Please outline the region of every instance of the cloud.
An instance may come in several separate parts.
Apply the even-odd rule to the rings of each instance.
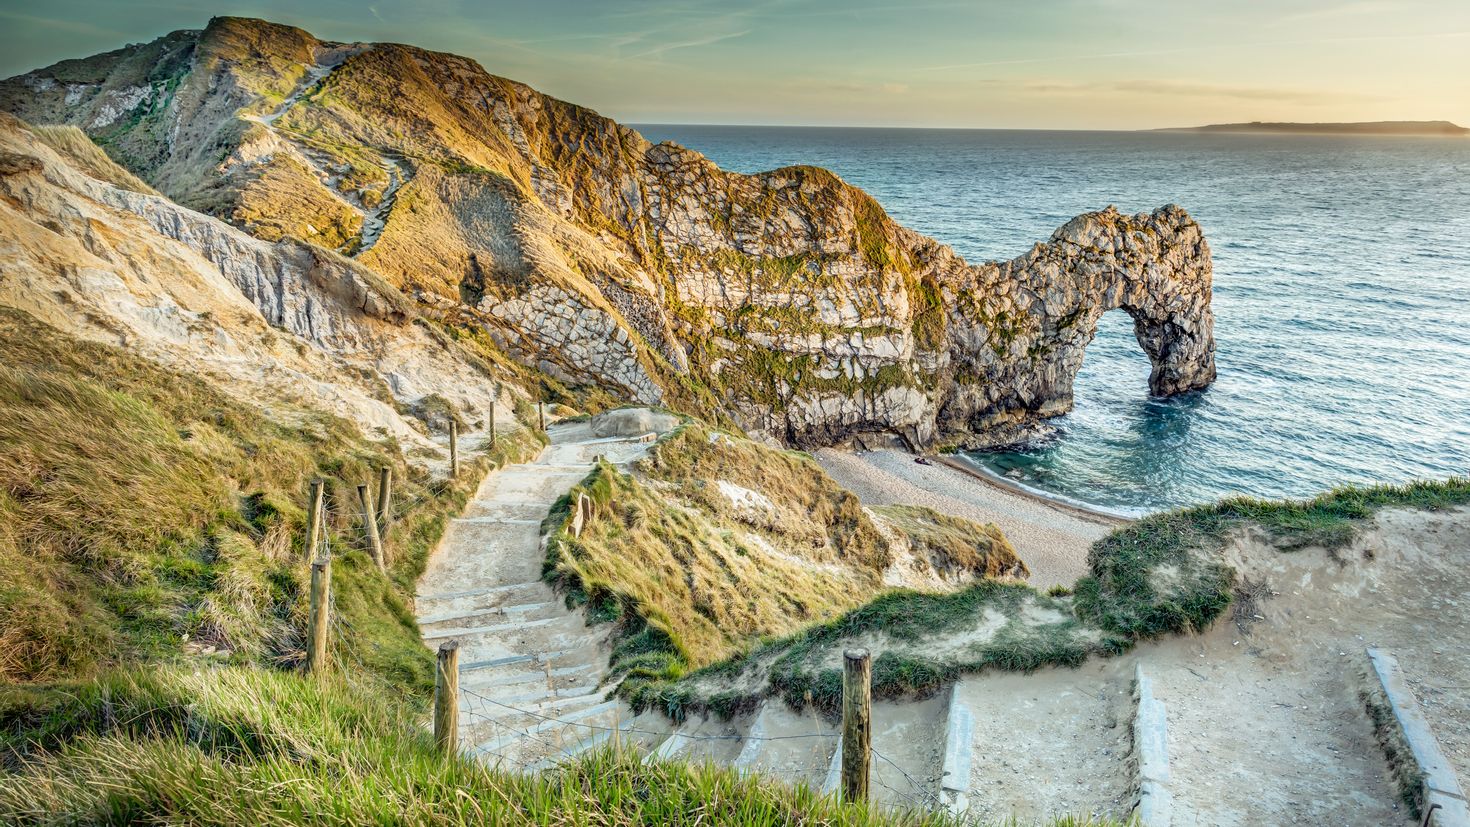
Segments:
[[[859,96],[888,95],[892,96],[908,94],[912,88],[909,84],[893,82],[827,81],[819,79],[803,78],[782,85],[793,92],[807,94],[829,95],[833,94]]]
[[[1285,47],[1362,42],[1430,40],[1470,37],[1470,31],[1455,30],[1427,33],[1353,35],[1261,41],[1245,41],[1155,50],[1139,50],[1084,54],[1049,55],[914,67],[913,72],[932,72],[1026,64],[1063,63],[1124,58],[1165,56],[1206,52],[1226,52],[1278,47]]]
[[[629,56],[632,59],[652,58],[656,59],[671,51],[707,45],[744,36],[750,34],[751,30],[748,29],[729,33],[699,37],[664,43]]]
[[[1076,83],[1042,81],[1022,83],[1023,90],[1046,94],[1087,94],[1105,92],[1159,97],[1223,98],[1256,101],[1272,101],[1312,105],[1331,103],[1379,101],[1383,97],[1356,93],[1282,88],[1233,86],[1152,80],[1121,80],[1115,81]]]

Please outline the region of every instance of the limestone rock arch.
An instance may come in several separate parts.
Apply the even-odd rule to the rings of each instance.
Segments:
[[[1215,380],[1211,254],[1198,224],[1181,208],[1171,204],[1148,214],[1124,216],[1113,208],[1078,216],[1057,230],[1051,239],[1012,261],[971,266],[961,281],[950,283],[952,385],[939,414],[939,429],[979,432],[1002,425],[1063,413],[1072,407],[1072,386],[1102,314],[1120,308],[1132,317],[1136,339],[1151,361],[1150,394],[1167,396],[1204,388]]]

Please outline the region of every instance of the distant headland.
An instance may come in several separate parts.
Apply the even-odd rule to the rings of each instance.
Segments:
[[[1159,129],[1154,131],[1183,132],[1332,134],[1351,135],[1453,136],[1470,136],[1470,128],[1462,127],[1448,121],[1438,120],[1434,121],[1394,121],[1327,123],[1261,122],[1219,124]]]

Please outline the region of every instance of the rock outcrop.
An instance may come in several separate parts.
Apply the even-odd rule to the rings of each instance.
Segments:
[[[568,394],[593,386],[616,397],[732,418],[755,436],[795,445],[833,444],[870,431],[901,434],[914,445],[973,441],[1068,410],[1075,375],[1100,314],[1119,307],[1132,316],[1140,345],[1154,362],[1149,390],[1161,396],[1202,388],[1214,379],[1210,253],[1197,224],[1178,206],[1127,217],[1110,208],[1078,217],[1013,261],[968,265],[946,246],[893,223],[873,199],[824,170],[798,166],[755,175],[728,173],[688,148],[648,142],[630,128],[486,72],[471,60],[395,44],[333,44],[278,24],[221,17],[205,29],[0,81],[0,107],[30,119],[75,123],[161,192],[273,241],[292,239],[339,250],[410,298],[419,311],[489,339]]]

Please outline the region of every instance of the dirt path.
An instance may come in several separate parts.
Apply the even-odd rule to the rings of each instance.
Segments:
[[[1039,588],[1072,584],[1085,573],[1085,561],[1089,546],[1116,525],[1116,521],[1089,518],[1070,510],[1050,507],[1036,499],[999,488],[942,465],[919,465],[912,455],[890,449],[859,453],[824,448],[816,453],[817,460],[839,484],[855,492],[866,505],[908,504],[926,506],[942,512],[981,522],[992,522],[1000,527],[1031,571],[1030,582]]]
[[[1238,596],[1232,614],[1201,635],[1153,641],[1116,660],[1095,660],[1076,670],[1047,669],[1028,675],[990,673],[965,677],[954,687],[975,718],[967,811],[983,822],[1015,817],[1022,823],[1062,814],[1128,816],[1134,793],[1132,674],[1141,665],[1165,709],[1173,825],[1340,824],[1411,825],[1359,693],[1367,684],[1365,648],[1378,646],[1396,655],[1450,761],[1463,779],[1470,770],[1470,662],[1454,653],[1470,651],[1466,606],[1470,598],[1470,510],[1440,513],[1385,511],[1350,547],[1331,553],[1315,548],[1284,553],[1255,536],[1237,538],[1226,549],[1226,559],[1243,575],[1246,597]]]
[[[377,206],[366,212],[363,222],[360,245],[354,257],[359,256],[371,249],[381,237],[389,216],[396,203],[398,192],[406,180],[404,169],[400,158],[384,155],[384,169],[389,177],[389,182]]]
[[[1158,698],[1166,705],[1174,824],[1231,827],[1264,824],[1408,824],[1408,818],[1391,783],[1386,762],[1358,696],[1364,655],[1360,644],[1344,648],[1310,634],[1279,616],[1257,623],[1258,634],[1244,636],[1228,620],[1194,641],[1171,641],[1140,653]]]
[[[1079,669],[1046,669],[1030,675],[1006,674],[960,680],[953,690],[975,718],[967,812],[983,824],[1002,823],[1013,817],[1025,825],[1071,814],[1125,819],[1132,807],[1128,767],[1133,706],[1131,666],[1118,660],[1092,662]]]
[[[321,152],[297,140],[290,129],[278,129],[275,125],[278,120],[336,70],[355,51],[348,49],[328,53],[321,57],[321,62],[308,67],[296,89],[268,114],[249,118],[269,128],[279,138],[289,144],[300,158],[322,183],[327,192],[336,200],[362,216],[360,238],[353,257],[360,256],[374,246],[380,239],[401,188],[411,177],[411,172],[401,156],[385,153],[381,157],[382,168],[389,180],[376,206],[368,207],[355,196],[351,198],[339,191],[337,184],[341,176],[332,170]]]
[[[1249,538],[1231,546],[1229,560],[1258,586],[1255,606],[1237,604],[1238,615],[1192,641],[1172,641],[1140,650],[1155,679],[1157,696],[1168,705],[1170,753],[1175,767],[1175,824],[1340,823],[1404,824],[1410,821],[1390,781],[1358,695],[1365,682],[1365,647],[1380,647],[1397,657],[1428,719],[1461,779],[1470,768],[1466,721],[1470,721],[1470,663],[1455,654],[1470,651],[1465,595],[1470,594],[1470,511],[1440,513],[1387,511],[1351,547],[1332,553],[1310,549],[1285,554]]]
[[[543,558],[540,524],[556,500],[591,471],[593,456],[604,455],[614,463],[627,463],[644,454],[648,445],[629,439],[595,439],[585,423],[550,427],[551,444],[535,461],[507,467],[487,477],[461,517],[452,522],[420,582],[416,609],[426,642],[433,646],[451,638],[460,641],[461,696],[461,741],[467,749],[491,761],[528,769],[604,742],[632,716],[624,705],[604,698],[612,624],[589,627],[581,609],[567,609],[564,600],[540,579]]]
[[[264,125],[270,127],[291,108],[308,92],[340,66],[342,61],[339,59],[334,62],[328,61],[308,67],[301,81],[293,92],[274,110],[270,113],[255,119]]]

